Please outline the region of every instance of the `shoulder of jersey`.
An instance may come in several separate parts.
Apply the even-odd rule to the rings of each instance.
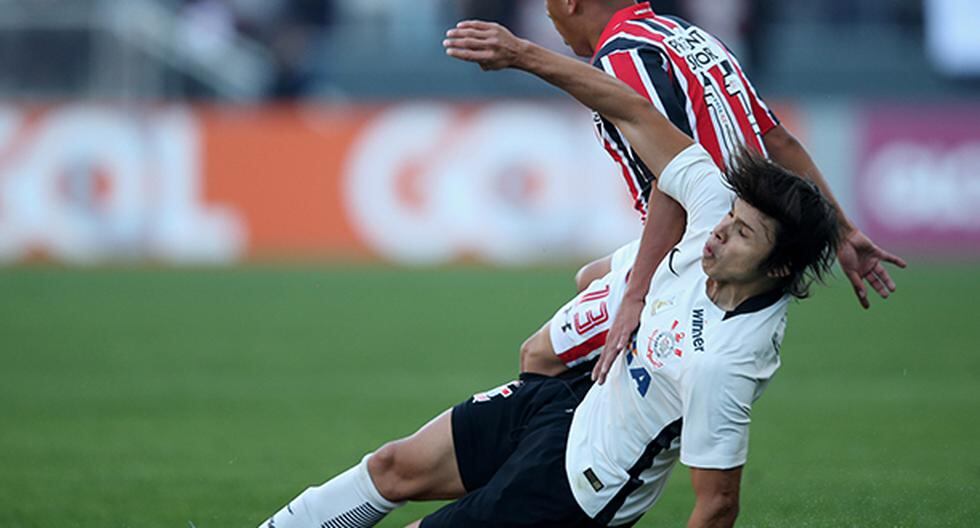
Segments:
[[[747,350],[766,351],[773,347],[773,334],[782,333],[786,323],[786,299],[781,299],[774,304],[755,312],[733,316],[721,322],[725,325],[726,342]]]
[[[637,19],[620,21],[613,26],[608,38],[599,44],[597,59],[610,52],[625,48],[658,48],[652,41],[639,35],[627,31],[630,27],[646,31],[662,37],[668,36],[668,33],[661,32]],[[620,40],[629,41],[629,45],[617,46],[610,49],[610,44]]]

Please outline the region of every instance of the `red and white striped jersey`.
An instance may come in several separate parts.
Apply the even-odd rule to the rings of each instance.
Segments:
[[[679,18],[657,15],[646,1],[615,13],[600,37],[592,64],[621,80],[645,97],[676,126],[703,146],[722,171],[741,144],[768,156],[762,137],[778,124],[778,120],[759,97],[734,56],[723,43],[705,31]],[[634,208],[645,218],[649,192],[655,177],[638,157],[625,137],[607,120],[596,113],[595,120],[598,135],[605,149],[619,166],[634,201]]]

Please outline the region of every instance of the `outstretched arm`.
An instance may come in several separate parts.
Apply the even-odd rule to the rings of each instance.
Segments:
[[[866,309],[870,307],[864,280],[882,297],[887,299],[897,286],[882,263],[888,262],[902,268],[906,268],[906,262],[899,257],[881,249],[852,224],[840,206],[823,176],[802,144],[782,126],[776,126],[763,137],[772,160],[815,183],[826,197],[835,205],[842,230],[842,238],[838,253],[838,258],[842,269],[850,282],[861,305]]]
[[[517,37],[498,24],[479,21],[466,21],[449,31],[444,44],[447,54],[455,58],[479,64],[485,70],[513,68],[528,72],[565,91],[585,105],[595,110],[614,123],[630,141],[637,153],[651,171],[659,175],[672,159],[694,142],[673,125],[641,96],[620,81],[591,66],[553,52]]]
[[[500,25],[483,22],[463,22],[448,32],[444,44],[449,56],[479,64],[485,71],[512,68],[525,70],[568,92],[585,105],[591,107],[615,124],[630,141],[647,166],[658,175],[679,152],[692,145],[692,140],[677,129],[643,97],[615,78],[575,60],[551,52],[516,37]],[[685,227],[685,213],[681,206],[654,186],[649,197],[650,216],[644,228],[639,250],[620,310],[610,329],[607,342],[593,372],[593,379],[602,385],[613,362],[626,346],[631,335],[638,325],[651,278],[664,256],[680,239]]]

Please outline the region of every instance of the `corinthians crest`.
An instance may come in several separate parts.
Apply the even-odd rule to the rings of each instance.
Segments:
[[[655,330],[648,339],[646,356],[655,368],[659,368],[663,367],[663,361],[671,355],[682,357],[683,351],[680,344],[687,335],[683,332],[676,331],[679,325],[679,321],[675,320],[668,331]]]

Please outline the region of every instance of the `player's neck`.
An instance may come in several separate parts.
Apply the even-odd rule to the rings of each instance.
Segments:
[[[708,278],[706,286],[706,293],[710,300],[719,308],[727,312],[733,311],[744,302],[754,297],[771,291],[778,286],[777,282],[767,277],[749,283],[723,282]]]
[[[590,14],[585,18],[589,25],[587,29],[589,42],[594,54],[597,49],[600,38],[615,14],[623,9],[627,8],[635,4],[632,0],[624,0],[620,2],[599,2],[594,4],[597,11]]]

